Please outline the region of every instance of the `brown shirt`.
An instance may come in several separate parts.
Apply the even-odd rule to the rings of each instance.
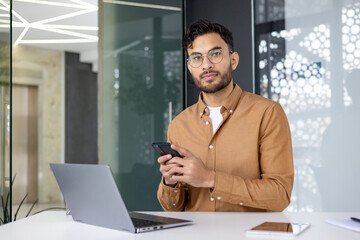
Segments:
[[[186,184],[178,183],[175,187],[167,186],[161,181],[158,191],[158,199],[165,211],[282,211],[289,205],[292,190],[294,173],[292,154],[291,137],[288,123],[285,113],[279,104],[260,96],[243,91],[236,83],[233,90],[221,110],[223,119],[214,135],[209,117],[209,113],[200,93],[198,102],[184,110],[170,124],[168,130],[168,141],[185,148],[198,155],[209,169],[215,170],[216,175],[215,186],[213,190],[208,188],[197,188]]]

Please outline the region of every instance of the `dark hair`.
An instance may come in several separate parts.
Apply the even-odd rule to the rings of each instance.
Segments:
[[[220,36],[225,42],[228,45],[229,51],[234,51],[233,44],[233,39],[232,32],[228,29],[220,24],[211,22],[211,21],[204,19],[198,19],[198,20],[191,24],[188,28],[184,37],[182,41],[182,45],[185,50],[192,47],[193,41],[199,36],[209,33],[218,33]]]

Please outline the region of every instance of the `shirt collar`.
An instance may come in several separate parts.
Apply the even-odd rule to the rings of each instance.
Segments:
[[[228,111],[231,114],[236,108],[242,94],[242,90],[238,85],[234,83],[234,87],[228,98],[226,100],[222,107],[221,112],[222,114],[224,111]],[[198,102],[198,112],[200,117],[202,117],[203,115],[207,115],[210,113],[209,112],[206,105],[203,100],[203,93],[202,91],[199,95]]]

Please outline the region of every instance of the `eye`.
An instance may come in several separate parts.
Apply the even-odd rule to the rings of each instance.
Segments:
[[[209,52],[211,53],[209,54],[211,58],[219,56],[223,53],[222,52],[218,50],[218,51]]]
[[[190,57],[191,61],[200,61],[202,58],[202,56],[200,55],[194,55]]]

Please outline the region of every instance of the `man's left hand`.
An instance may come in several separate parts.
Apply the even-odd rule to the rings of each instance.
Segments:
[[[186,183],[195,187],[214,188],[215,182],[215,171],[211,170],[205,166],[200,157],[186,149],[172,144],[170,147],[180,153],[184,157],[182,158],[175,157],[168,161],[168,163],[177,164],[181,166],[173,167],[168,171],[172,176],[172,180],[180,182]]]

